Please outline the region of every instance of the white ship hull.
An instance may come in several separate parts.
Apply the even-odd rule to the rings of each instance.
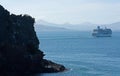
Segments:
[[[111,37],[113,35],[111,34],[92,34],[92,36],[97,37]]]

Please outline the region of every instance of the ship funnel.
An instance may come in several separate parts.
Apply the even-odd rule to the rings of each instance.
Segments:
[[[100,26],[97,26],[98,29],[100,29]]]

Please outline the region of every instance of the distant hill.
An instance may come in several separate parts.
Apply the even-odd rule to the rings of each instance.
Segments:
[[[117,23],[113,23],[109,25],[108,26],[112,29],[116,31],[120,31],[120,22],[115,22]]]
[[[38,25],[45,25],[50,26],[54,26],[57,27],[55,26],[59,24],[52,23],[42,20],[37,20],[36,23]]]
[[[36,31],[66,31],[69,30],[63,27],[60,27],[58,24],[50,23],[47,22],[42,20],[40,20],[36,22],[35,27]]]
[[[60,24],[51,23],[43,20],[39,20],[37,21],[36,22],[35,27],[38,32],[38,30],[45,31],[66,31],[70,30],[79,31],[89,31],[96,27],[96,25],[94,24],[86,22],[87,23],[77,24],[72,24],[68,23]],[[94,27],[92,26],[94,25]]]
[[[114,31],[120,31],[120,22],[113,23],[109,24],[94,24],[89,22],[85,22],[80,24],[72,24],[68,23],[60,24],[50,23],[46,21],[42,20],[38,20],[37,22],[36,20],[35,28],[36,26],[36,30],[47,31],[64,31],[69,30],[82,31],[91,31],[97,27],[97,26],[101,26],[103,28],[108,27],[106,28],[110,28]]]
[[[67,29],[61,27],[57,27],[53,26],[44,25],[38,24],[40,25],[35,25],[36,32],[37,31],[66,31]]]
[[[86,23],[76,24],[69,24],[71,23],[67,24],[66,24],[61,25],[68,29],[72,30],[81,31],[90,31],[96,27],[98,25],[87,22],[84,22]]]

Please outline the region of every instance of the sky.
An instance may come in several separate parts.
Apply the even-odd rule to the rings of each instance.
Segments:
[[[0,3],[3,6],[12,13],[17,14],[28,14],[32,16],[37,20],[39,20],[39,19],[54,23],[58,23],[60,24],[65,23],[80,24],[78,23],[89,22],[99,24],[107,24],[115,22],[119,22],[120,20],[120,0],[1,0]]]

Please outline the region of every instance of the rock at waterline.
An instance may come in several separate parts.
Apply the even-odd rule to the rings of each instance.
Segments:
[[[45,73],[56,72],[60,72],[65,70],[65,67],[63,65],[57,64],[51,61],[44,59],[43,60],[44,54],[40,49],[39,51],[39,41],[34,30],[34,26],[35,19],[28,15],[20,15],[10,14],[10,12],[5,9],[0,5],[0,75],[20,74],[39,73]]]

